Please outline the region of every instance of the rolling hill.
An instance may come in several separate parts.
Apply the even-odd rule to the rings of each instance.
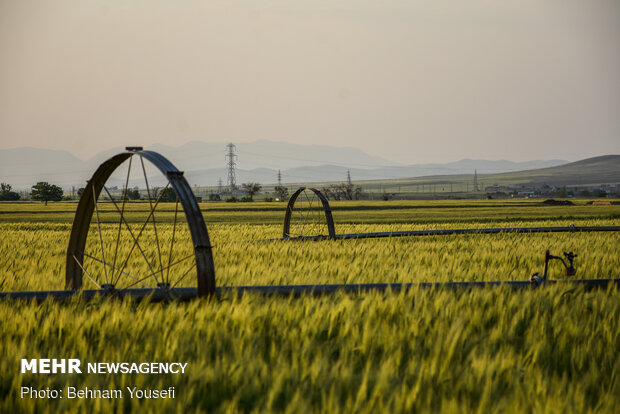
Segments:
[[[367,153],[357,148],[313,145],[302,145],[262,140],[237,145],[237,179],[239,183],[250,181],[268,184],[276,182],[278,169],[282,172],[282,178],[285,183],[340,181],[346,179],[348,169],[354,180],[401,179],[405,177],[468,174],[477,169],[479,173],[498,173],[561,165],[567,162],[562,160],[538,160],[523,162],[514,162],[503,160],[476,160],[468,159],[447,163],[400,165]],[[68,189],[83,186],[101,162],[124,149],[120,148],[100,153],[88,160],[81,160],[69,152],[32,148],[0,149],[0,181],[9,183],[16,189],[27,189],[38,181],[48,181]],[[146,148],[160,152],[186,173],[188,180],[194,186],[216,186],[220,177],[226,182],[225,157],[226,143],[200,142],[194,141],[176,147],[160,144],[155,144]],[[153,175],[153,184],[162,185],[162,177]],[[122,185],[123,180],[113,177],[110,185]]]

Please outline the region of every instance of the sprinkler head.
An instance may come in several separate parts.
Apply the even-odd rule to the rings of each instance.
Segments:
[[[567,276],[572,276],[576,274],[576,270],[574,266],[574,260],[577,255],[572,252],[564,252],[564,256],[568,261],[569,265],[565,267],[564,271],[564,275]]]
[[[576,273],[576,269],[572,266],[570,266],[564,269],[564,275],[567,276],[574,276]]]

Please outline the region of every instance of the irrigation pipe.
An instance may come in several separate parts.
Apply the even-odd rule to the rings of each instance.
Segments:
[[[620,279],[585,279],[563,280],[548,280],[542,283],[535,281],[441,282],[342,284],[294,285],[225,286],[216,288],[216,296],[234,294],[240,296],[247,294],[253,294],[265,296],[301,296],[306,295],[319,296],[341,292],[351,294],[359,294],[373,291],[382,292],[390,291],[395,293],[417,289],[432,289],[465,290],[494,287],[505,287],[515,291],[534,289],[545,286],[566,285],[580,286],[586,290],[599,289],[607,289],[610,285],[620,289]],[[47,299],[61,301],[66,301],[78,297],[89,300],[99,297],[106,297],[145,299],[155,302],[171,300],[187,301],[198,297],[198,290],[194,287],[166,289],[128,289],[115,291],[97,290],[88,290],[72,291],[68,290],[54,291],[32,291],[0,292],[0,299],[25,300],[34,300],[40,302]]]

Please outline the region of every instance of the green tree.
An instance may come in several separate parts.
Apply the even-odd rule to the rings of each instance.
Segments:
[[[48,201],[58,201],[62,200],[63,192],[62,188],[58,186],[51,184],[47,182],[39,182],[31,187],[31,196],[33,200],[44,201],[46,206],[47,206]]]
[[[285,201],[288,199],[289,193],[288,188],[283,186],[276,186],[274,189],[277,198],[281,201]]]
[[[337,200],[356,200],[360,199],[363,193],[363,190],[361,186],[355,186],[351,183],[352,184],[344,183],[339,184],[334,184],[330,186],[323,189],[324,194],[330,199]]]
[[[155,187],[151,192],[152,197],[156,200],[159,198],[160,202],[176,202],[177,198],[177,196],[175,190],[171,187],[165,188],[160,190],[159,188]],[[163,190],[164,191],[166,192],[162,194]]]
[[[557,189],[555,192],[554,196],[556,197],[563,198],[567,197],[567,193],[566,186],[564,186],[562,187]]]
[[[11,185],[10,185],[6,183],[0,183],[0,201],[12,201],[19,200],[20,196],[19,194],[13,191]]]
[[[128,189],[127,192],[127,198],[130,200],[139,200],[141,197],[140,193],[138,189]]]
[[[251,183],[246,183],[242,184],[242,186],[244,190],[249,197],[251,202],[252,200],[253,202],[253,196],[259,192],[262,187],[259,183],[255,183],[249,182]]]

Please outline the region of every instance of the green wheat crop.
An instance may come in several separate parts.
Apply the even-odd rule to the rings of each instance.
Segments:
[[[616,290],[586,292],[576,287],[559,286],[517,293],[502,289],[455,291],[414,289],[406,293],[338,294],[324,297],[280,298],[249,295],[169,304],[107,300],[33,303],[0,301],[0,366],[1,412],[120,412],[132,409],[148,412],[381,412],[616,412],[620,411],[620,293]],[[619,277],[620,239],[617,233],[504,234],[305,242],[263,240],[281,236],[284,205],[275,203],[201,204],[213,246],[217,285],[504,280],[527,280],[532,273],[542,271],[544,250],[576,252],[578,277]],[[334,216],[338,233],[462,227],[502,227],[536,225],[619,225],[619,206],[542,207],[532,202],[475,201],[451,202],[335,202]],[[66,251],[75,204],[0,203],[0,290],[63,290]],[[181,361],[189,364],[185,375],[20,375],[20,358],[79,358],[85,362]],[[67,400],[20,399],[21,386],[64,388],[69,385],[105,389],[132,386],[147,388],[177,388],[174,400]],[[91,226],[87,249],[99,255],[103,244],[106,256],[122,262],[132,247],[127,229],[117,251],[118,217],[111,206],[101,207],[102,244],[97,229]],[[162,264],[155,248],[145,252],[147,260],[134,250],[126,267],[139,276],[166,266],[172,240],[174,204],[157,217],[157,236],[161,243]],[[173,257],[182,257],[194,248],[183,221],[176,227]],[[130,226],[137,232],[149,213],[144,203],[128,204]],[[99,278],[106,276],[101,265],[84,262]],[[155,239],[150,223],[143,232],[144,241]],[[551,277],[562,278],[560,265],[553,264]],[[179,285],[194,286],[191,272]],[[184,266],[170,272],[186,272]]]

